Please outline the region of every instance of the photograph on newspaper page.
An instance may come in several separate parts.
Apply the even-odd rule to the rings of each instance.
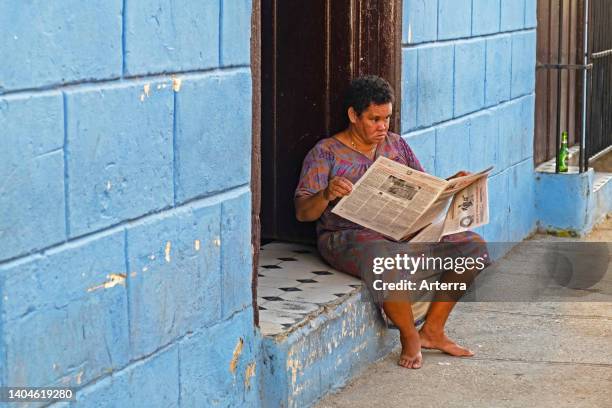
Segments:
[[[444,226],[444,235],[452,234],[466,231],[488,223],[489,221],[488,199],[487,178],[482,177],[457,193],[456,193],[448,210]]]

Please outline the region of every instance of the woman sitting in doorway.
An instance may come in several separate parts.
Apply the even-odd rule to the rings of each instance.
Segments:
[[[377,76],[363,76],[352,81],[345,101],[349,122],[348,127],[337,134],[319,141],[305,157],[298,186],[295,193],[296,218],[300,221],[317,221],[317,244],[320,254],[330,265],[339,270],[361,278],[367,282],[371,282],[374,257],[394,257],[398,254],[420,255],[422,248],[407,242],[395,242],[374,231],[335,215],[331,211],[338,199],[351,193],[353,185],[379,156],[384,156],[420,171],[424,171],[408,144],[398,135],[388,131],[394,100],[393,90],[387,81]],[[458,296],[450,300],[432,302],[428,310],[425,324],[418,332],[415,326],[411,305],[408,301],[385,299],[380,302],[385,314],[399,330],[402,349],[398,364],[407,368],[420,368],[422,364],[421,348],[437,349],[454,356],[471,357],[473,352],[457,344],[446,336],[444,329],[448,317],[456,302]],[[477,233],[465,232],[442,237],[442,246],[436,246],[438,255],[465,254],[469,252],[471,256],[485,255],[486,248],[483,240]],[[459,275],[451,271],[441,274],[441,282],[456,282]],[[472,281],[474,274],[465,273],[460,279]],[[454,177],[467,174],[459,171]]]

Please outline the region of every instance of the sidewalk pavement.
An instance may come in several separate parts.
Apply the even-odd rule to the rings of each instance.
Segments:
[[[316,408],[401,407],[556,407],[612,407],[612,302],[518,303],[459,303],[450,318],[447,327],[449,336],[476,352],[476,357],[461,359],[444,355],[438,352],[423,350],[424,364],[420,370],[409,370],[397,366],[399,350],[368,368],[339,392],[328,396],[318,404]],[[582,241],[612,242],[612,218],[606,221]],[[597,288],[605,293],[612,293],[612,268],[608,267],[608,272]],[[555,240],[545,236],[534,236],[533,240]],[[511,254],[504,259],[515,262]],[[517,268],[523,259],[517,259]]]

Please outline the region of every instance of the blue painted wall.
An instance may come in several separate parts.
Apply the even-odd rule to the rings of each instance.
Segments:
[[[441,177],[448,177],[460,169],[480,170],[490,165],[496,166],[489,180],[490,224],[478,230],[488,241],[520,241],[535,229],[535,191],[533,161],[534,105],[536,50],[536,0],[403,0],[402,113],[402,134],[415,151],[427,171]]]
[[[7,56],[0,66],[0,256],[0,384],[15,386],[69,385],[78,389],[76,406],[257,406],[256,377],[259,342],[252,319],[251,294],[250,194],[251,86],[249,59],[251,0],[95,0],[83,8],[81,2],[35,0],[18,4],[0,0],[0,55]]]
[[[16,7],[10,1],[0,0],[0,55],[11,56],[0,68],[0,128],[3,144],[0,154],[0,345],[0,385],[68,385],[78,388],[77,406],[178,406],[258,406],[257,384],[260,341],[253,324],[251,302],[250,190],[251,86],[249,43],[251,5],[249,0],[95,0],[83,8],[79,2],[33,0]],[[491,223],[480,231],[491,241],[519,240],[533,229],[535,200],[532,161],[535,48],[535,0],[404,0],[402,132],[430,172],[444,177],[460,168],[477,170],[493,163],[496,167],[490,181]]]

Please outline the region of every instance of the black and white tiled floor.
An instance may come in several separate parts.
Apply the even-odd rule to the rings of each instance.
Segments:
[[[323,305],[335,302],[347,295],[360,289],[363,284],[360,280],[349,275],[334,270],[321,259],[314,247],[295,244],[273,242],[263,246],[260,252],[258,272],[258,300],[260,328],[263,334],[272,336],[286,332],[306,319],[322,309]]]

